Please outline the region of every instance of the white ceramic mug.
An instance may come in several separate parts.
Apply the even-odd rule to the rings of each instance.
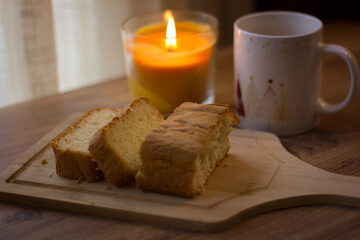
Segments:
[[[234,62],[236,111],[241,120],[240,127],[247,129],[269,131],[281,136],[297,134],[311,129],[316,125],[319,113],[333,113],[342,109],[353,99],[359,79],[359,70],[357,61],[351,52],[343,47],[338,45],[322,43],[322,31],[323,25],[321,21],[315,17],[303,13],[282,11],[269,11],[246,15],[236,20],[234,26]],[[344,59],[350,71],[351,83],[349,91],[345,99],[336,105],[332,105],[326,102],[320,97],[321,77],[321,58],[328,53],[336,54]]]

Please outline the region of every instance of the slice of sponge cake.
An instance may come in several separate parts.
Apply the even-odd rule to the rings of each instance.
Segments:
[[[160,127],[156,128],[149,132],[141,146],[140,152],[142,161],[142,166],[136,177],[139,188],[146,190],[175,195],[190,197],[194,197],[202,191],[207,180],[214,169],[220,162],[224,158],[230,147],[228,135],[231,130],[232,125],[239,121],[234,114],[230,112],[227,105],[213,104],[205,105],[187,102],[179,106],[169,118],[162,123]]]
[[[70,179],[83,179],[92,182],[103,179],[103,174],[97,167],[96,163],[92,161],[92,157],[87,148],[92,137],[96,132],[110,121],[118,114],[120,113],[120,109],[106,108],[97,108],[88,112],[72,125],[61,135],[54,140],[51,144],[55,155],[56,163],[56,171],[59,176]]]
[[[151,129],[157,127],[163,121],[163,117],[157,109],[153,106],[148,98],[144,97],[140,97],[124,108],[122,113],[116,117],[104,127],[95,134],[89,145],[89,150],[98,164],[100,169],[104,172],[105,177],[107,181],[118,187],[119,187],[126,183],[131,179],[133,179],[139,168],[141,163],[140,156],[140,146],[146,135]]]

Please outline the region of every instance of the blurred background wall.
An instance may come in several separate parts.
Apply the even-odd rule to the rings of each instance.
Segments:
[[[101,82],[121,77],[125,74],[121,36],[119,28],[122,22],[131,16],[170,9],[175,10],[188,9],[204,11],[215,15],[219,21],[219,48],[232,45],[233,33],[233,23],[235,19],[245,14],[257,11],[272,10],[291,10],[309,13],[324,19],[333,18],[350,18],[359,19],[357,9],[353,6],[356,1],[342,0],[341,3],[323,0],[317,1],[304,0],[299,1],[261,0],[106,0],[0,0],[0,108],[40,97],[69,91]]]

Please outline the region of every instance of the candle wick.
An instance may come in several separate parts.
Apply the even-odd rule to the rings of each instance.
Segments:
[[[174,48],[170,47],[168,47],[167,50],[169,52],[174,52]]]

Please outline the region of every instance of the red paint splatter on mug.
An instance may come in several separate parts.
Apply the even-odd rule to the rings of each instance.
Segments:
[[[243,117],[245,117],[244,103],[242,99],[241,90],[239,82],[239,79],[236,79],[235,90],[235,108],[237,113]]]

